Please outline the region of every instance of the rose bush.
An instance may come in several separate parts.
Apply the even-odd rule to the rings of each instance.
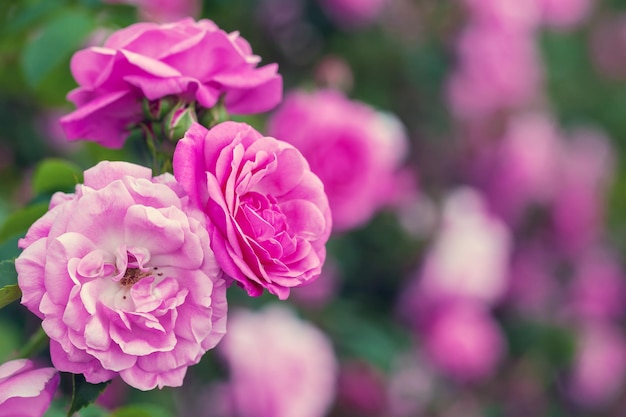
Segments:
[[[187,103],[195,102],[202,108],[212,108],[222,96],[227,111],[236,114],[246,114],[266,111],[278,104],[282,97],[282,78],[277,73],[277,64],[272,64],[257,68],[260,58],[252,53],[250,45],[237,32],[227,33],[220,29],[212,21],[204,19],[197,22],[189,18],[170,24],[138,23],[113,33],[106,41],[103,47],[92,47],[76,52],[71,61],[72,74],[80,86],[68,94],[68,99],[78,107],[75,111],[62,118],[61,123],[69,139],[88,139],[113,148],[120,148],[128,134],[128,127],[143,120],[142,99],[155,100],[168,96],[176,96]]]
[[[338,91],[322,90],[312,93],[297,91],[288,94],[278,111],[272,115],[268,123],[269,135],[288,142],[300,150],[310,164],[312,170],[323,182],[331,206],[335,231],[343,231],[363,225],[381,208],[392,203],[398,193],[400,165],[408,150],[408,141],[403,127],[395,117],[377,112],[366,104],[350,100]]]
[[[61,371],[84,374],[87,381],[93,383],[106,381],[118,374],[131,386],[144,390],[166,386],[180,386],[188,366],[197,363],[205,352],[215,346],[225,333],[226,309],[225,282],[210,248],[203,214],[189,206],[187,198],[170,174],[152,178],[150,169],[128,163],[105,161],[84,172],[85,184],[77,186],[74,194],[57,193],[53,196],[48,213],[34,223],[19,245],[24,250],[15,262],[24,305],[43,320],[42,326],[49,337],[52,362]]]
[[[36,368],[34,363],[30,360],[24,359],[19,359],[0,364],[0,417],[41,417],[48,408],[57,388],[60,378],[58,372],[53,368]]]
[[[297,149],[285,142],[269,137],[265,137],[245,123],[225,122],[209,130],[198,124],[194,124],[177,146],[174,156],[174,175],[192,200],[204,210],[209,219],[208,226],[211,238],[211,246],[222,269],[239,283],[250,295],[259,296],[264,288],[281,299],[287,299],[291,287],[297,287],[318,277],[326,255],[325,245],[331,230],[331,214],[321,180],[310,171],[308,163]]]

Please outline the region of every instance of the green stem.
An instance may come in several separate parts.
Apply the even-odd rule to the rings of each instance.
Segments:
[[[28,358],[33,356],[47,346],[49,339],[47,335],[44,331],[42,327],[39,327],[38,331],[32,335],[28,341],[24,346],[18,353],[18,358]]]

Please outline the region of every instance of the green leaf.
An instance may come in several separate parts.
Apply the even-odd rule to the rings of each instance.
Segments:
[[[149,404],[137,404],[119,408],[108,417],[171,417],[171,415],[165,411],[161,407]]]
[[[27,207],[8,216],[0,229],[0,242],[1,242],[19,235],[23,236],[33,223],[47,212],[48,210],[49,203],[38,203]]]
[[[11,285],[17,285],[17,273],[15,268],[15,264],[14,260],[5,260],[0,262],[0,288]]]
[[[11,285],[0,288],[0,309],[11,303],[20,299],[22,293],[18,285]]]
[[[70,162],[61,159],[51,158],[43,161],[36,168],[33,178],[33,188],[36,194],[50,193],[58,191],[63,191],[72,192],[76,184],[82,182],[82,170],[76,165]]]
[[[93,384],[86,382],[85,377],[81,374],[73,374],[73,390],[72,401],[68,412],[67,417],[71,417],[76,412],[94,402],[110,382],[111,381],[95,384]]]
[[[59,14],[47,22],[37,37],[31,40],[26,46],[21,57],[21,66],[27,82],[31,87],[35,87],[53,70],[67,60],[71,53],[78,49],[94,26],[92,17],[84,11],[75,10]]]

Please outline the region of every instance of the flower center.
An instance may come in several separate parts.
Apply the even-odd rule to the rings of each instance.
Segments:
[[[151,272],[144,272],[137,268],[128,268],[122,278],[119,282],[123,287],[130,287],[143,278],[151,275]]]

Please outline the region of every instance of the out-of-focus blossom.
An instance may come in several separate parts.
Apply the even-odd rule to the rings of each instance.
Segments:
[[[391,0],[319,0],[320,4],[330,19],[334,21],[336,24],[345,29],[355,29],[364,27],[372,24],[378,19],[385,8]]]
[[[562,289],[559,285],[556,272],[555,249],[540,241],[538,242],[529,242],[517,249],[512,260],[509,273],[509,287],[506,299],[509,305],[526,316],[542,319],[553,317],[563,300],[560,296],[562,295]]]
[[[396,181],[400,165],[407,153],[408,141],[404,128],[394,115],[380,113],[362,103],[350,100],[338,91],[322,90],[312,93],[297,91],[289,94],[280,108],[271,117],[268,123],[269,134],[292,144],[301,151],[310,164],[312,171],[318,175],[323,182],[331,207],[335,232],[343,231],[363,225],[381,208],[392,203],[397,196]]]
[[[200,15],[201,5],[201,0],[104,0],[105,2],[114,4],[119,3],[127,4],[137,6],[140,20],[162,23],[171,22],[188,17],[196,18]]]
[[[503,222],[489,213],[481,196],[477,191],[470,188],[460,188],[450,194],[444,203],[441,227],[437,233],[433,244],[426,254],[424,263],[416,289],[421,297],[432,299],[469,299],[491,304],[500,300],[507,288],[507,273],[510,254],[511,239],[509,231]]]
[[[458,65],[448,82],[447,90],[448,100],[454,114],[461,119],[480,119],[500,110],[520,108],[537,98],[540,88],[543,74],[533,38],[517,31],[498,30],[478,25],[471,25],[461,33],[457,46]]]
[[[593,322],[587,324],[579,335],[579,339],[569,384],[569,390],[572,400],[581,405],[589,407],[597,407],[605,404],[616,396],[624,386],[626,367],[626,344],[622,330],[607,323]]]
[[[111,379],[118,374],[128,384],[141,390],[181,385],[188,366],[197,363],[205,352],[215,346],[225,333],[226,310],[225,281],[209,245],[204,214],[191,206],[182,189],[169,173],[152,179],[151,169],[124,162],[105,161],[84,172],[85,184],[77,186],[74,194],[57,193],[52,198],[49,211],[33,224],[19,245],[24,250],[15,262],[24,305],[43,320],[42,327],[49,336],[52,362],[61,371],[84,374],[87,382],[98,383]]]
[[[605,193],[613,174],[614,158],[609,139],[601,133],[596,131],[579,129],[571,134],[571,138],[567,146],[561,153],[561,159],[559,166],[558,186],[551,209],[552,218],[556,235],[559,245],[566,254],[574,255],[589,247],[599,238],[603,226]]]
[[[337,401],[340,408],[347,410],[348,414],[355,413],[360,416],[378,416],[385,412],[387,408],[387,398],[385,386],[386,381],[384,375],[378,370],[366,362],[362,361],[348,361],[341,366],[338,380]]]
[[[311,282],[319,276],[326,256],[325,246],[332,227],[331,214],[322,182],[310,169],[307,162],[298,150],[286,142],[262,135],[247,124],[226,121],[209,130],[195,123],[176,147],[173,164],[175,175],[194,203],[204,211],[209,219],[208,226],[211,237],[211,246],[223,270],[234,279],[252,296],[260,296],[265,288],[282,299],[287,299],[291,288]]]
[[[387,411],[384,415],[387,417],[412,417],[420,415],[420,411],[424,409],[428,404],[435,392],[434,377],[436,373],[432,366],[421,353],[412,352],[398,355],[395,359],[388,379],[387,388],[387,399],[388,407]]]
[[[322,269],[320,276],[312,283],[301,287],[295,288],[291,291],[292,300],[300,305],[311,308],[321,309],[334,299],[337,294],[340,280],[340,272],[338,267],[332,260],[327,259]]]
[[[543,0],[528,0],[524,1],[512,0],[462,0],[473,24],[480,25],[496,31],[520,31],[529,32],[535,29],[539,23],[540,19],[540,10],[537,2]]]
[[[354,81],[352,70],[346,61],[341,57],[333,55],[330,55],[323,58],[316,66],[314,76],[316,82],[320,87],[335,89],[348,92],[352,89]]]
[[[536,0],[541,11],[543,23],[556,28],[567,29],[580,24],[590,13],[595,2],[594,0]]]
[[[60,380],[59,372],[52,367],[39,368],[29,359],[19,359],[0,364],[0,417],[41,417],[46,412],[55,393]]]
[[[484,379],[492,375],[505,352],[505,343],[501,330],[487,309],[481,304],[474,302],[457,302],[442,305],[432,316],[422,330],[422,334],[425,351],[442,373],[458,381],[471,382]]]
[[[316,327],[295,317],[292,312],[282,306],[268,306],[262,312],[236,311],[230,315],[228,333],[219,346],[219,351],[228,363],[230,377],[229,386],[237,417],[324,417],[335,397],[337,373],[337,363],[330,340]]]
[[[623,80],[626,79],[626,13],[616,14],[609,16],[604,16],[598,19],[596,24],[593,26],[590,38],[590,49],[593,62],[602,75],[610,78]]]
[[[145,99],[152,101],[172,95],[187,103],[195,102],[201,108],[212,108],[222,97],[227,111],[236,114],[248,114],[269,110],[278,104],[282,97],[282,79],[277,73],[277,64],[272,64],[257,68],[261,58],[253,54],[250,45],[236,32],[226,33],[209,20],[194,21],[190,18],[167,24],[137,23],[112,34],[102,47],[92,47],[76,52],[71,61],[72,74],[80,86],[68,94],[68,98],[79,108],[62,118],[61,122],[69,140],[88,139],[107,147],[120,148],[129,133],[129,127],[143,120],[142,102]]]
[[[515,225],[526,212],[525,209],[532,204],[547,204],[560,185],[558,181],[559,161],[562,145],[562,140],[554,121],[542,114],[523,114],[510,119],[503,138],[486,157],[477,161],[476,172],[480,171],[478,180],[484,189],[491,206],[496,213]]]
[[[619,262],[613,254],[606,250],[596,249],[576,258],[574,276],[569,288],[569,298],[567,308],[574,319],[599,320],[620,319],[626,310],[626,279]]]

